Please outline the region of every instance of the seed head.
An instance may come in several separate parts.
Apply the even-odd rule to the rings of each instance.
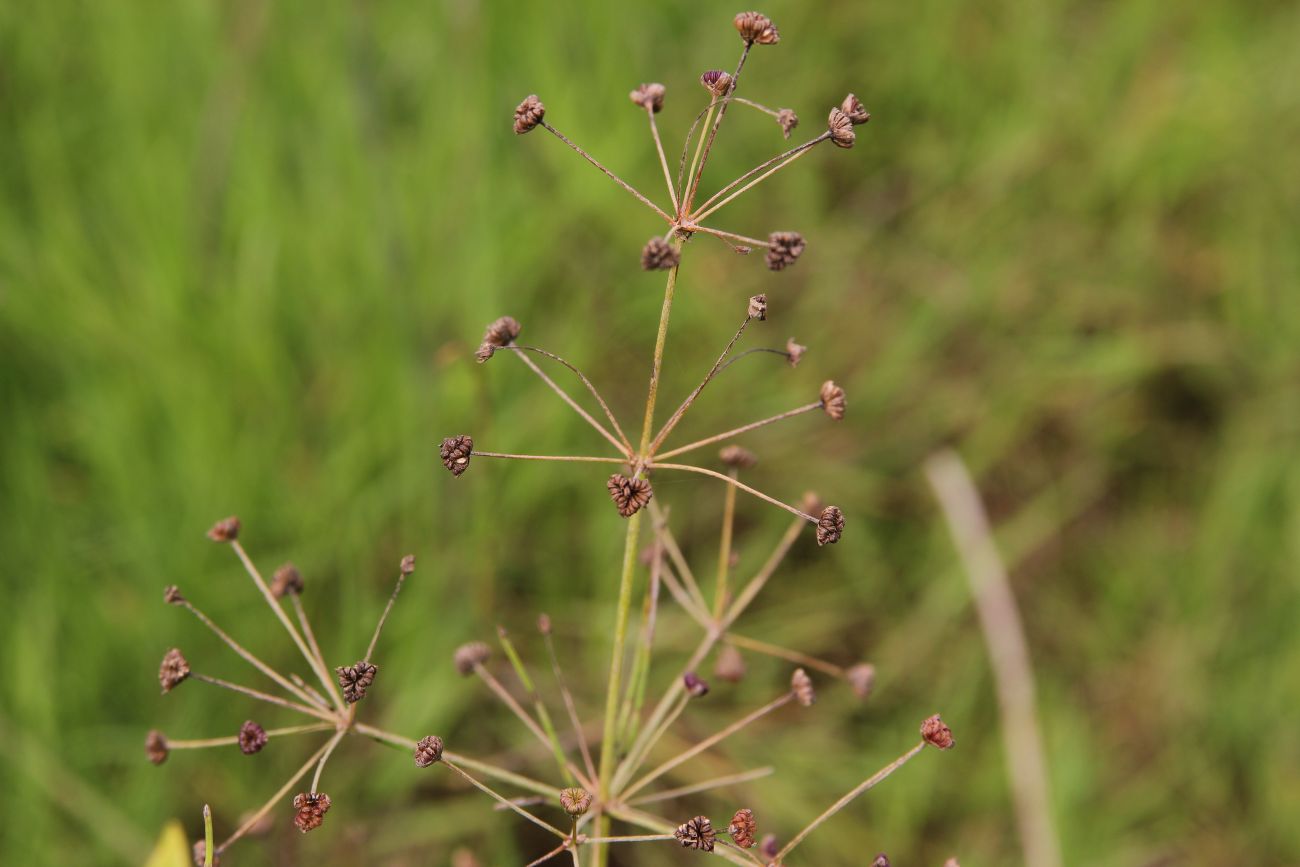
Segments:
[[[254,721],[248,720],[243,723],[238,734],[238,743],[242,753],[246,755],[252,755],[261,751],[268,741],[268,737],[263,727]]]
[[[731,75],[723,70],[708,70],[701,75],[700,83],[716,97],[724,97],[729,91],[732,80]]]
[[[473,672],[476,666],[483,664],[490,658],[491,652],[488,645],[480,641],[473,641],[462,645],[455,651],[453,659],[457,671],[463,676],[467,676]]]
[[[164,656],[161,663],[159,673],[159,680],[164,694],[169,692],[181,683],[190,677],[191,672],[187,661],[179,649],[171,648]]]
[[[663,106],[666,90],[665,85],[658,83],[643,83],[630,92],[629,96],[632,102],[645,109],[649,109],[655,113],[660,112]]]
[[[543,613],[538,616],[537,623],[538,632],[547,637],[552,633],[552,621],[548,614]]]
[[[517,339],[521,331],[521,324],[511,316],[502,316],[487,326],[480,346],[476,353],[476,357],[479,363],[483,363],[492,357],[496,350],[510,344]]]
[[[545,107],[536,95],[532,94],[526,97],[516,108],[514,114],[514,130],[517,136],[531,131],[543,121],[545,114]]]
[[[823,409],[831,419],[838,421],[843,419],[846,409],[846,397],[844,389],[838,386],[834,381],[828,380],[820,388],[820,398]]]
[[[794,672],[791,679],[791,688],[798,702],[805,707],[809,707],[816,702],[816,692],[812,680],[803,668],[797,668]]]
[[[588,811],[592,801],[592,797],[585,789],[578,787],[568,787],[560,791],[559,798],[561,806],[568,815],[574,818],[580,817]]]
[[[608,478],[607,487],[611,497],[617,508],[620,515],[626,518],[630,517],[647,504],[653,496],[653,492],[650,482],[644,479],[626,477],[616,472]]]
[[[831,140],[836,146],[843,148],[853,148],[856,136],[851,119],[845,112],[838,107],[833,107],[830,112],[828,119],[828,129]]]
[[[204,867],[206,860],[206,841],[201,839],[195,842],[192,848],[192,856],[194,864],[198,867]],[[219,867],[221,860],[219,852],[214,851],[212,862],[213,867]]]
[[[367,690],[373,683],[377,670],[377,666],[364,660],[349,666],[336,667],[335,671],[339,685],[342,689],[345,702],[353,704],[365,698]]]
[[[293,563],[287,562],[275,570],[270,587],[273,597],[282,598],[287,595],[300,595],[304,589],[304,582],[300,572]]]
[[[683,676],[683,683],[687,693],[693,698],[700,698],[708,694],[709,688],[708,684],[693,671],[688,671]]]
[[[159,730],[150,730],[147,734],[145,742],[145,750],[148,760],[155,765],[160,765],[166,761],[169,755],[169,745],[165,736]]]
[[[440,456],[444,466],[455,478],[464,473],[468,467],[472,456],[473,440],[469,435],[460,435],[453,437],[445,438],[442,442],[440,449]]]
[[[951,749],[955,744],[951,729],[941,721],[940,716],[936,714],[926,719],[920,727],[920,732],[925,742],[941,750]]]
[[[780,849],[777,838],[774,834],[766,834],[762,839],[760,846],[760,853],[764,859],[774,859],[778,854]]]
[[[641,268],[646,271],[663,270],[669,270],[677,266],[680,261],[680,251],[660,237],[654,237],[649,240],[643,248],[641,255]]]
[[[797,367],[807,350],[806,346],[799,344],[792,337],[787,339],[786,349],[787,357],[791,368]]]
[[[806,248],[806,243],[802,235],[796,232],[774,232],[769,235],[768,240],[769,245],[765,260],[767,267],[774,271],[780,271],[793,264],[802,254]]]
[[[778,110],[777,117],[777,121],[781,127],[785,139],[789,139],[793,130],[798,126],[799,120],[796,114],[793,110],[786,108]]]
[[[749,319],[756,319],[760,321],[765,321],[767,317],[767,298],[765,294],[760,294],[750,297],[748,305],[748,312],[747,314]]]
[[[746,665],[742,654],[734,645],[726,644],[720,651],[714,667],[714,675],[722,680],[733,683],[741,681],[746,673]]]
[[[714,850],[716,835],[709,818],[705,816],[696,816],[679,826],[674,833],[683,848],[689,848],[709,852]]]
[[[870,114],[855,94],[849,93],[845,98],[841,104],[840,109],[848,118],[852,124],[859,125],[867,123],[870,119]]]
[[[890,861],[886,854],[880,852],[876,857],[872,863],[872,867],[891,867]]]
[[[857,697],[864,700],[868,698],[874,686],[876,675],[875,666],[869,663],[860,663],[852,666],[844,673],[853,691]]]
[[[236,540],[242,524],[237,516],[230,516],[215,523],[207,532],[207,537],[214,542],[231,542]]]
[[[844,516],[838,507],[831,505],[824,508],[817,523],[817,541],[819,546],[837,543],[841,537],[844,527]]]
[[[767,16],[755,11],[738,13],[733,20],[734,25],[744,41],[750,44],[774,45],[778,43],[780,38],[777,28]]]
[[[416,767],[425,768],[440,761],[443,755],[444,745],[442,738],[434,735],[424,736],[418,743],[414,751],[414,760]]]
[[[170,585],[164,589],[164,600],[167,604],[176,605],[180,605],[184,603],[185,599],[176,585]]]
[[[756,830],[756,823],[753,811],[745,807],[736,811],[729,825],[728,832],[736,845],[743,849],[753,848],[755,842],[754,837]]]
[[[404,556],[400,562],[399,567],[400,574],[404,576],[408,576],[414,573],[415,569],[415,555],[409,554]]]
[[[746,469],[755,466],[758,460],[754,453],[736,444],[730,444],[720,449],[719,456],[724,465],[737,469]]]
[[[332,805],[330,797],[326,793],[298,793],[293,800],[293,806],[297,812],[294,818],[294,823],[303,834],[320,827],[324,816]]]

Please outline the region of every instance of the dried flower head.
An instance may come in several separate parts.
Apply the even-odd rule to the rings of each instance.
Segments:
[[[772,271],[780,271],[793,264],[802,254],[806,248],[806,243],[802,235],[796,232],[774,232],[769,235],[768,240],[769,247],[765,257],[766,266]]]
[[[683,684],[686,691],[691,698],[699,698],[708,694],[709,690],[708,683],[701,678],[693,671],[688,671],[683,676]]]
[[[173,605],[180,605],[184,603],[185,599],[176,585],[170,585],[164,589],[164,599],[165,603]]]
[[[716,835],[709,818],[705,816],[697,816],[680,825],[674,833],[683,848],[690,848],[710,852],[714,850]]]
[[[872,863],[872,867],[891,867],[889,858],[883,853],[879,853]]]
[[[778,43],[780,38],[777,28],[767,16],[755,11],[749,11],[737,14],[733,21],[735,27],[745,41],[751,44],[774,45]]]
[[[344,666],[336,667],[335,671],[339,685],[343,691],[344,700],[351,705],[358,702],[364,698],[368,689],[373,683],[377,670],[377,666],[362,659],[351,666]]]
[[[582,816],[587,812],[592,802],[592,796],[585,789],[578,787],[569,787],[561,790],[559,796],[561,806],[568,815],[575,818]]]
[[[467,676],[473,672],[476,666],[483,664],[490,658],[491,652],[488,645],[480,641],[473,641],[462,645],[455,651],[453,659],[457,671],[463,676]]]
[[[766,834],[762,839],[760,846],[760,853],[764,859],[770,860],[775,858],[780,850],[778,839],[774,834]]]
[[[941,750],[951,749],[955,743],[951,729],[942,721],[940,716],[936,714],[924,720],[920,728],[920,732],[925,742]]]
[[[268,737],[263,727],[254,721],[248,720],[243,723],[238,734],[238,744],[242,753],[246,755],[252,755],[261,751],[268,742]]]
[[[643,83],[630,92],[629,96],[632,102],[645,109],[649,109],[655,113],[660,112],[663,107],[666,89],[662,83]]]
[[[642,250],[641,259],[641,268],[647,271],[672,269],[680,263],[680,251],[662,238],[656,236],[648,241]]]
[[[159,681],[164,694],[169,692],[181,683],[190,677],[191,672],[187,661],[179,649],[171,648],[164,656],[161,663],[159,673]]]
[[[287,595],[300,595],[304,589],[304,582],[301,574],[293,563],[285,563],[275,570],[270,587],[272,594],[277,598],[282,598]]]
[[[548,614],[543,613],[538,616],[537,622],[537,626],[539,633],[545,636],[551,635],[552,631],[552,621]]]
[[[502,316],[488,325],[479,348],[476,353],[476,357],[479,363],[485,362],[492,357],[496,350],[512,343],[517,339],[521,331],[521,324],[511,316]]]
[[[753,848],[755,841],[756,823],[753,811],[745,807],[736,811],[729,825],[728,832],[736,845],[743,849]]]
[[[709,70],[700,75],[700,83],[717,97],[725,96],[731,87],[732,77],[729,73],[723,70]]]
[[[859,663],[852,666],[845,672],[845,676],[853,691],[857,697],[864,700],[869,697],[875,683],[876,673],[874,665],[867,663]]]
[[[777,121],[783,132],[784,138],[789,139],[793,130],[799,125],[799,118],[793,110],[786,108],[778,110],[777,117]]]
[[[786,349],[787,357],[791,368],[797,367],[807,350],[807,347],[798,343],[792,337],[787,339]]]
[[[870,119],[870,114],[855,94],[849,93],[845,98],[841,104],[840,109],[848,118],[852,124],[859,125],[867,123]]]
[[[517,135],[527,133],[543,122],[546,108],[535,93],[526,97],[516,108],[514,114],[514,130]]]
[[[237,516],[230,516],[215,523],[207,532],[207,537],[214,542],[231,542],[236,540],[242,524]]]
[[[194,843],[192,850],[192,855],[193,863],[198,867],[203,867],[206,863],[206,841],[201,839]],[[212,862],[213,867],[219,867],[221,860],[220,852],[214,851]]]
[[[150,730],[147,734],[145,742],[145,750],[148,760],[155,765],[160,765],[166,761],[169,755],[169,746],[166,738],[159,730]]]
[[[415,569],[415,555],[409,554],[403,557],[399,565],[399,570],[402,576],[408,576],[414,573]]]
[[[766,294],[759,294],[749,298],[747,315],[749,319],[756,319],[762,322],[766,320],[768,304]]]
[[[816,533],[818,545],[834,544],[838,542],[842,535],[845,521],[842,512],[838,507],[831,505],[824,508],[818,520]]]
[[[444,742],[439,736],[429,735],[424,737],[418,742],[414,751],[414,761],[417,767],[422,768],[428,767],[442,759],[444,748]]]
[[[473,448],[473,438],[468,435],[459,435],[454,437],[445,438],[442,442],[440,448],[440,456],[444,466],[455,478],[464,473],[468,467],[472,456]]]
[[[293,824],[304,834],[319,827],[322,823],[324,815],[328,812],[332,804],[330,797],[326,793],[298,793],[293,800],[293,805],[296,811]]]
[[[757,456],[752,452],[736,444],[729,444],[720,450],[719,457],[726,466],[738,469],[746,469],[755,466],[757,462]]]
[[[719,652],[714,668],[715,676],[727,682],[736,683],[743,679],[747,670],[743,655],[734,645],[726,644]]]
[[[629,478],[621,474],[615,473],[608,478],[607,485],[608,491],[621,516],[627,518],[634,514],[647,504],[653,496],[653,491],[649,480],[637,478]]]
[[[811,678],[803,668],[797,668],[793,673],[791,680],[791,688],[798,702],[805,707],[813,705],[816,700],[816,692]]]
[[[846,397],[844,389],[837,385],[834,381],[828,380],[820,388],[820,398],[823,409],[831,419],[838,421],[843,419],[846,411]]]
[[[842,148],[853,148],[856,136],[852,122],[848,115],[838,107],[833,107],[830,112],[828,119],[828,129],[832,143]]]

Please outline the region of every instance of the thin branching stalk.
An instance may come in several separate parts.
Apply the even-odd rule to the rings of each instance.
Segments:
[[[275,696],[247,687],[194,671],[191,675],[194,679],[216,686],[243,694],[252,698],[324,720],[333,721],[337,718],[334,713],[322,710],[314,705],[308,705]]]
[[[237,734],[233,736],[211,738],[205,739],[167,740],[168,750],[198,749],[238,745],[241,739]],[[281,737],[320,731],[336,729],[336,723],[323,723],[264,730],[266,738]]]
[[[660,506],[653,499],[650,504],[651,512],[656,524],[656,530],[660,537],[678,575],[701,612],[707,612],[708,606],[702,591],[667,522],[666,515]]]
[[[533,352],[555,361],[568,369],[577,376],[601,408],[614,431],[625,452],[630,454],[633,449],[630,442],[606,401],[584,373],[574,365],[556,354],[537,347],[513,343],[501,348],[522,352]]]
[[[621,186],[644,204],[650,208],[671,224],[674,219],[641,193],[590,155],[584,150],[547,123],[543,122],[540,125],[549,131],[585,159]]]
[[[347,727],[340,727],[327,743],[326,747],[317,764],[309,790],[313,794],[319,792],[319,785],[325,766],[334,751],[347,733]]]
[[[534,824],[554,834],[562,839],[567,839],[569,835],[514,803],[475,778],[446,757],[445,753],[441,763],[475,787],[495,800]]]
[[[836,678],[843,679],[846,673],[842,667],[806,654],[763,641],[728,632],[724,639],[727,643],[772,657],[787,660],[822,672]]]
[[[811,140],[788,150],[756,166],[726,185],[700,206],[698,214],[692,218],[697,221],[703,219],[718,208],[712,207],[721,198],[741,184],[758,174],[775,166],[779,168],[784,167],[785,161],[791,160],[830,138],[829,132],[825,132]],[[763,175],[764,179],[772,172]]]
[[[695,198],[709,156],[718,132],[726,113],[730,100],[724,100],[718,111],[717,116],[710,130],[692,182],[688,191],[684,196],[685,202],[684,207],[689,214]],[[735,71],[732,75],[727,95],[732,96],[738,88],[739,80],[753,43],[746,41]]]
[[[491,452],[474,449],[471,454],[475,457],[481,457],[520,460],[602,463],[626,465],[628,461],[624,458],[615,458],[595,456],[578,456],[566,455],[562,456],[546,455],[535,455]]]
[[[233,833],[216,848],[216,854],[220,854],[242,837],[252,828],[258,824],[266,814],[283,799],[312,768],[329,747],[332,740],[321,745],[318,749],[288,780],[283,786],[264,803],[262,807],[249,816]]]
[[[735,240],[751,248],[767,248],[771,246],[768,242],[736,233],[698,225],[692,225],[689,231],[706,233],[720,238],[724,240]],[[736,251],[740,249],[733,246]]]
[[[406,570],[399,572],[394,588],[384,609],[378,621],[364,657],[364,661],[369,663],[375,649],[378,640],[407,576]]]
[[[715,376],[719,368],[744,333],[752,319],[747,316],[726,346],[717,360],[701,382],[687,397],[663,426],[649,446],[648,452],[643,450],[643,454],[649,454],[653,455],[699,396]]]
[[[482,664],[477,664],[473,667],[475,672],[498,698],[525,726],[534,737],[550,751],[555,746],[542,728],[499,681]],[[556,756],[561,772],[573,773],[586,787],[593,784],[565,757],[561,748]]]
[[[790,352],[780,349],[765,347],[754,347],[737,353],[726,361],[719,370],[719,375],[728,368],[743,358],[752,355],[762,353],[767,353],[779,355],[788,360],[791,356]],[[816,405],[820,408],[820,402]]]
[[[572,694],[569,689],[564,678],[551,636],[548,630],[543,636],[556,681],[573,728],[578,745],[583,758],[588,777],[593,780],[597,779],[597,773],[584,729],[580,720]]]
[[[646,109],[649,120],[649,126],[663,173],[674,213],[680,213],[678,199],[657,126],[653,105],[647,104]]]
[[[725,490],[723,519],[721,530],[713,615],[715,621],[721,618],[727,604],[727,587],[730,570],[735,513],[736,489],[729,485]],[[733,466],[728,473],[734,481],[738,471]]]
[[[317,663],[323,668],[328,669],[324,657],[313,630],[299,594],[290,593],[291,604],[294,609],[296,618],[311,651]],[[299,685],[314,693],[314,691],[304,683]]]
[[[624,454],[630,453],[631,449],[624,436],[622,441],[602,425],[582,407],[560,386],[531,359],[521,351],[515,353],[517,357],[551,388],[568,405],[594,429],[606,439],[618,450]],[[608,414],[608,408],[583,375],[578,374],[596,397]],[[523,349],[512,345],[502,349]],[[564,362],[565,366],[577,372],[575,368]],[[531,351],[543,352],[529,347]],[[618,423],[614,422],[616,428]]]
[[[720,625],[722,629],[729,628],[751,604],[783,561],[805,528],[805,521],[801,517],[791,522],[785,533],[760,569],[737,596]]]
[[[726,440],[773,423],[823,408],[821,400],[754,422],[690,443],[656,455],[656,461],[682,454],[708,445]],[[749,350],[758,351],[780,352],[776,350]]]
[[[567,784],[572,785],[577,778],[572,771],[548,710],[535,688],[533,681],[523,661],[504,628],[498,628],[499,641],[519,680],[534,708],[538,722],[545,734],[561,773],[565,778]],[[585,778],[584,784],[590,786],[590,778]]]
[[[672,470],[696,473],[714,477],[731,485],[762,500],[785,510],[811,523],[816,524],[818,519],[791,505],[787,504],[749,486],[725,474],[709,469],[690,465],[670,463],[661,463],[656,461],[647,465],[649,469],[660,470]]]
[[[627,801],[627,806],[635,806],[664,801],[725,787],[749,782],[769,776],[776,770],[773,766],[766,766],[739,773],[713,778],[697,783],[644,796]]]

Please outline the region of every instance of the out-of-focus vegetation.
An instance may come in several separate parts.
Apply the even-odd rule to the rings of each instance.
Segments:
[[[598,448],[601,442],[509,357],[479,368],[471,355],[484,322],[508,312],[523,321],[527,338],[583,365],[629,421],[641,401],[662,279],[636,270],[639,247],[659,226],[635,202],[542,133],[516,140],[508,116],[522,95],[539,92],[554,123],[646,191],[660,189],[648,134],[624,92],[647,79],[669,86],[661,127],[675,141],[705,100],[695,77],[739,54],[728,6],[673,1],[630,10],[618,4],[146,2],[0,5],[0,534],[6,614],[0,636],[0,863],[139,863],[171,817],[197,836],[205,800],[228,830],[306,756],[305,745],[275,743],[262,755],[176,753],[161,769],[144,762],[143,733],[154,724],[177,737],[231,734],[248,715],[278,725],[276,716],[195,683],[160,698],[153,674],[163,650],[176,643],[205,671],[248,679],[239,663],[160,593],[171,582],[274,662],[293,658],[228,551],[202,538],[211,520],[238,511],[248,548],[265,569],[295,559],[329,656],[350,662],[364,646],[402,553],[420,558],[377,654],[383,673],[365,712],[414,737],[433,730],[478,755],[526,744],[524,734],[449,664],[452,647],[503,622],[529,646],[534,613],[549,610],[594,719],[623,526],[606,499],[601,469],[479,463],[454,482],[437,464],[436,441],[466,431],[486,448],[560,454]],[[918,721],[938,709],[958,734],[955,752],[925,755],[813,837],[803,864],[857,864],[881,849],[902,864],[1012,865],[1019,860],[988,664],[967,589],[919,465],[938,446],[954,445],[973,467],[998,526],[1034,654],[1059,829],[1069,865],[1296,864],[1300,859],[1300,460],[1300,158],[1300,9],[1284,2],[777,3],[781,45],[756,51],[742,84],[749,97],[796,109],[810,132],[849,89],[874,113],[851,152],[820,149],[718,217],[745,235],[797,228],[810,239],[804,259],[779,275],[702,237],[688,249],[664,376],[669,399],[693,385],[756,292],[768,292],[773,314],[753,339],[778,346],[792,333],[812,349],[798,370],[749,358],[710,389],[680,435],[701,434],[809,400],[828,375],[848,387],[851,415],[838,427],[811,416],[752,435],[756,485],[790,499],[814,487],[850,516],[844,542],[820,552],[805,538],[747,630],[843,662],[869,657],[882,675],[867,705],[831,687],[813,712],[784,715],[704,767],[775,763],[778,775],[697,807],[721,817],[743,798],[766,829],[784,835],[914,740]],[[349,742],[325,773],[336,805],[324,830],[303,839],[288,824],[232,853],[238,864],[445,864],[454,845],[471,846],[486,864],[522,863],[542,849],[520,823],[381,747]],[[655,487],[702,572],[711,571],[721,490],[708,478],[663,479]],[[735,111],[722,132],[712,182],[729,178],[785,145],[770,119]],[[741,570],[759,564],[786,518],[742,499]],[[768,698],[789,669],[755,659],[737,701]],[[637,863],[679,863],[692,855],[664,846]],[[670,618],[664,642],[688,650],[686,626]],[[728,711],[686,725],[707,733]]]

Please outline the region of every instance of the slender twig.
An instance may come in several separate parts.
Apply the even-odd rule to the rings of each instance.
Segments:
[[[655,835],[638,835],[603,837],[594,837],[588,838],[583,842],[590,843],[625,843],[675,840],[674,834],[657,834]]]
[[[670,223],[674,222],[673,218],[634,188],[553,127],[543,121],[540,125],[549,131],[585,159]]]
[[[241,739],[237,734],[233,736],[202,739],[176,740],[167,739],[168,750],[197,749],[216,747],[238,745]],[[322,723],[265,730],[264,734],[269,738],[335,729],[337,723],[326,723]]]
[[[630,442],[607,403],[595,387],[581,370],[571,363],[556,354],[540,348],[532,346],[513,343],[501,348],[511,350],[533,352],[555,361],[568,369],[578,377],[601,408],[626,452],[630,453],[633,449]]]
[[[383,628],[406,578],[407,574],[405,570],[400,570],[395,586],[383,612],[378,621],[365,655],[364,661],[369,663]]]
[[[625,437],[622,442],[617,438],[584,409],[560,386],[531,359],[521,352],[516,352],[516,356],[552,389],[567,404],[618,450],[626,455],[632,450]],[[609,410],[592,386],[580,372],[578,375],[593,393],[608,415]],[[528,350],[538,352],[560,360],[558,357],[527,346]],[[563,362],[566,367],[577,372],[568,362]],[[511,346],[502,348],[526,348]],[[618,423],[614,422],[616,429]]]
[[[498,638],[504,652],[511,664],[521,685],[531,701],[539,723],[545,734],[561,774],[566,777],[566,784],[572,785],[576,779],[571,770],[548,710],[537,691],[528,670],[504,627],[498,626]]]
[[[724,629],[729,628],[750,605],[783,561],[791,548],[805,529],[804,519],[800,517],[793,521],[763,565],[741,592],[737,596],[720,625]]]
[[[779,112],[775,110],[748,99],[733,96],[729,99],[733,102],[748,106],[774,117],[779,117]]]
[[[784,161],[791,160],[814,147],[821,142],[831,138],[828,130],[809,141],[788,150],[762,163],[738,177],[721,189],[700,206],[698,214],[692,215],[692,219],[696,221],[704,219],[707,215],[712,213],[717,208],[712,207],[719,199],[736,187],[752,177],[774,166],[783,167]]]
[[[327,668],[322,651],[319,645],[300,597],[299,593],[291,593],[290,596],[297,620],[305,638],[318,664],[323,668]],[[311,689],[304,683],[302,687],[309,690]]]
[[[255,827],[270,810],[283,799],[308,772],[329,747],[332,740],[321,745],[318,749],[288,780],[282,787],[265,802],[263,806],[251,815],[225,840],[216,849],[217,854],[221,853]]]
[[[321,709],[314,705],[308,705],[289,700],[217,678],[196,672],[190,673],[194,679],[237,692],[264,702],[273,704],[311,716],[333,722],[336,718],[335,714]]]
[[[535,867],[561,854],[568,848],[570,844],[568,838],[557,847],[528,863],[525,867]]]
[[[747,316],[734,335],[725,347],[717,360],[703,379],[687,397],[663,426],[650,444],[648,451],[643,449],[643,454],[653,455],[716,374],[723,362],[744,333],[753,318]]]
[[[765,347],[754,347],[735,354],[724,363],[719,371],[719,375],[726,369],[741,359],[750,355],[761,353],[767,353],[779,355],[789,360],[791,356],[788,351],[780,349]]]
[[[481,457],[523,460],[572,462],[585,462],[623,464],[628,462],[626,458],[614,458],[594,456],[561,456],[502,453],[482,451],[476,449],[471,452],[473,457]]]
[[[651,132],[669,193],[674,213],[679,213],[679,205],[670,170],[666,158],[656,122],[653,104],[647,104],[646,108]]]
[[[665,566],[662,572],[662,578],[670,593],[682,609],[703,628],[707,629],[713,627],[713,622],[708,612],[707,603],[693,598],[680,582],[671,569]]]
[[[699,187],[703,172],[718,132],[726,113],[730,100],[723,101],[708,136],[704,149],[688,191],[684,196],[685,202],[684,208],[689,213]],[[738,88],[739,78],[753,44],[747,41],[742,52],[735,71],[732,75],[726,96],[731,97]]]
[[[290,671],[289,678],[294,684],[312,696],[315,703],[325,708],[329,708],[329,702],[316,690],[296,673]]]
[[[685,162],[685,156],[689,148],[690,141],[703,117],[705,129],[711,128],[713,120],[715,109],[724,103],[726,99],[712,99],[706,108],[698,115],[689,130],[684,144],[681,165],[679,165],[678,186],[683,193],[679,209],[679,215],[684,216],[688,210],[688,191],[684,183],[695,176],[697,167],[705,144],[706,135],[702,133],[696,144],[696,148],[691,160],[690,170],[684,179],[681,169]]]
[[[488,670],[479,663],[474,666],[475,672],[491,690],[542,744],[551,750],[552,743],[543,730],[532,717]],[[557,759],[561,764],[562,769],[567,769],[577,777],[584,785],[589,787],[593,785],[572,763],[565,759],[562,750]]]
[[[729,575],[735,512],[736,490],[733,486],[728,486],[725,493],[723,517],[721,531],[713,613],[714,620],[720,619],[727,604],[727,587]],[[737,468],[731,467],[728,474],[735,481],[738,472]]]
[[[326,745],[325,749],[318,762],[309,790],[313,794],[317,793],[321,777],[325,766],[335,749],[347,733],[347,727],[340,727],[339,729]]]
[[[676,702],[668,714],[652,728],[647,727],[645,739],[639,743],[634,743],[633,748],[629,750],[619,770],[622,774],[616,774],[614,787],[617,792],[620,786],[627,782],[628,778],[642,766],[650,750],[665,734],[682,714],[691,700],[691,696],[683,690],[679,695]]]
[[[441,763],[483,792],[534,824],[554,834],[562,839],[567,839],[568,835],[564,832],[529,812],[493,790],[468,773],[448,758],[445,753]]]
[[[779,507],[812,523],[817,523],[818,519],[792,506],[759,491],[725,474],[705,468],[688,465],[669,463],[660,463],[656,461],[647,465],[648,469],[661,470],[676,470],[706,475],[719,479],[771,504]]]
[[[806,654],[763,641],[728,632],[724,638],[725,642],[759,653],[797,663],[817,670],[837,678],[843,678],[845,673],[842,667]]]
[[[697,783],[644,796],[625,802],[629,806],[634,806],[663,801],[724,787],[752,781],[771,775],[775,770],[771,765],[740,773],[714,778]]]
[[[651,512],[656,524],[656,530],[659,534],[679,576],[701,611],[707,613],[708,605],[703,593],[667,522],[665,513],[656,501],[652,500],[650,504]]]
[[[555,678],[572,725],[589,778],[596,779],[597,775],[586,735],[577,712],[573,697],[565,682],[559,662],[550,633],[546,631],[543,635],[544,641],[552,666]]]
[[[733,239],[751,247],[767,248],[771,246],[768,242],[758,239],[726,231],[704,226],[696,225],[691,225],[688,231],[695,232],[701,232],[715,236],[724,239]]]
[[[739,435],[767,425],[822,408],[821,400],[754,422],[690,443],[656,455],[656,460],[676,456],[710,444],[733,438]]]

